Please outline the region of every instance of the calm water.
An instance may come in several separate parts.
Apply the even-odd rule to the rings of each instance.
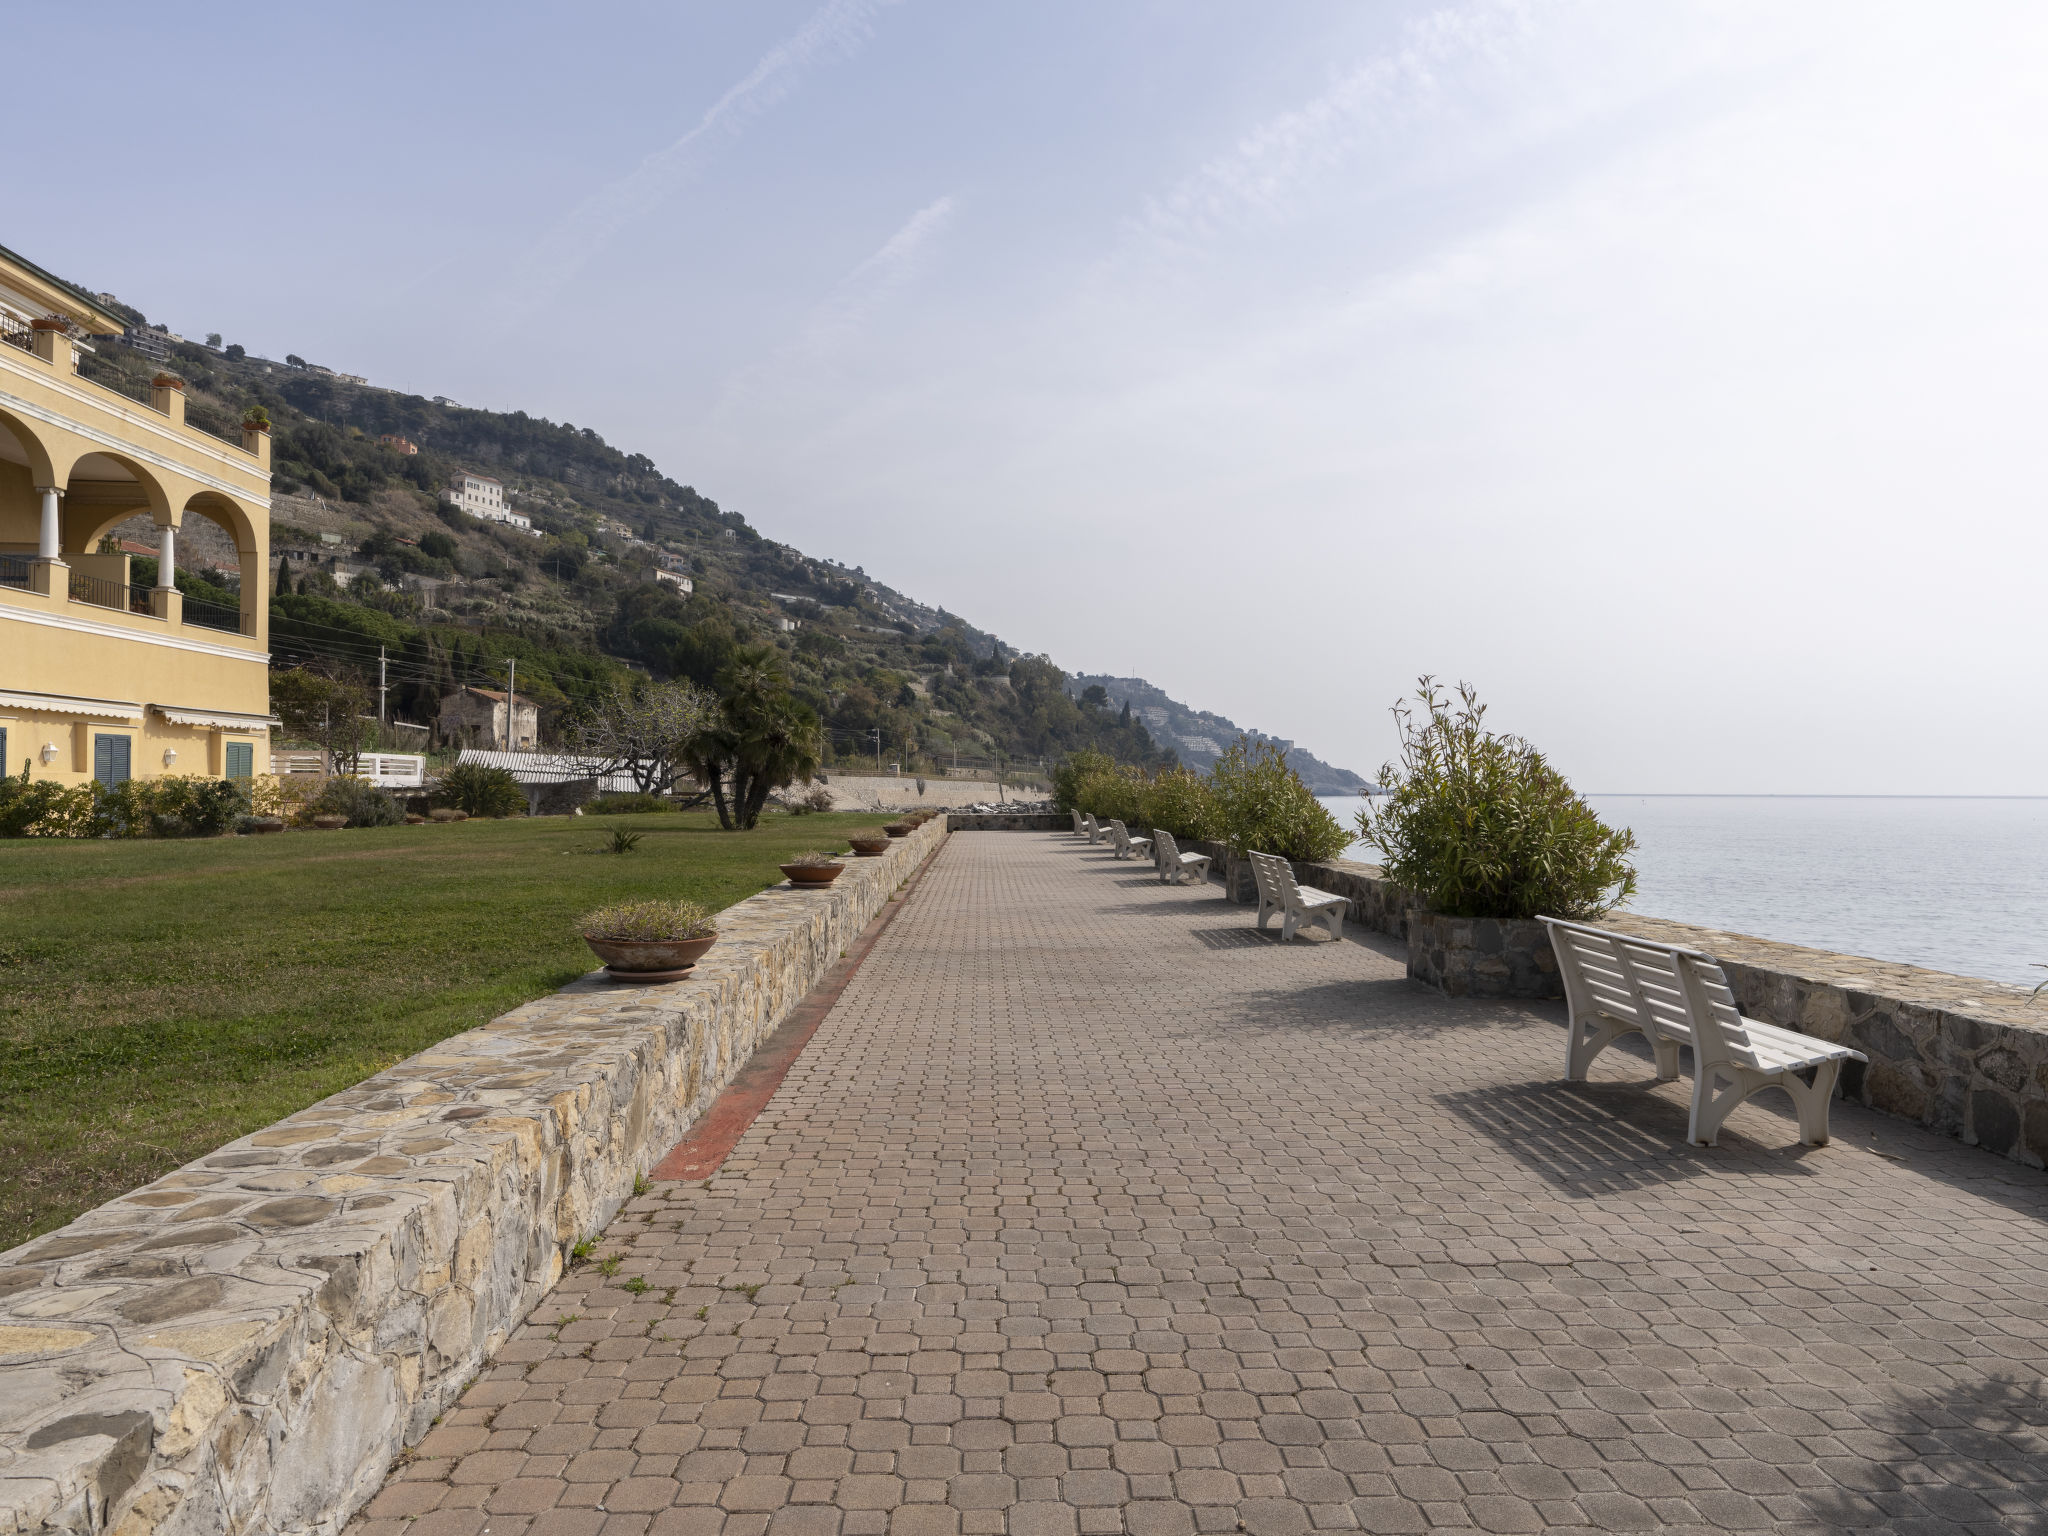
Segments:
[[[2048,962],[2048,798],[2002,799],[1661,796],[1589,795],[1602,818],[1635,830],[1639,888],[1630,908],[1647,914],[1858,955],[2033,986],[2048,975],[2033,963]],[[1324,801],[1349,829],[1360,801],[1328,796]],[[1373,860],[1373,850],[1358,846],[1350,856]]]

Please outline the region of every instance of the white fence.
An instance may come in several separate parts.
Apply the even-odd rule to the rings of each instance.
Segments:
[[[364,753],[359,757],[355,776],[382,787],[391,788],[421,787],[424,783],[426,762],[424,755]],[[283,752],[271,754],[271,774],[281,776],[326,777],[328,771],[325,755],[320,752]]]

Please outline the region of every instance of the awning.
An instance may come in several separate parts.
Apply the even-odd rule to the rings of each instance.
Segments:
[[[141,720],[144,706],[131,702],[0,690],[0,709],[9,708],[38,713],[71,714],[103,719]]]
[[[181,726],[215,729],[238,732],[262,732],[281,727],[281,721],[271,717],[213,710],[189,709],[153,703],[150,708],[168,723]]]

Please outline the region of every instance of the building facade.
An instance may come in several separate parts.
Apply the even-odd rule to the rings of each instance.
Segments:
[[[468,686],[442,698],[438,721],[442,741],[503,750],[529,750],[538,744],[538,708],[532,699],[519,698],[509,701],[505,691]]]
[[[266,572],[269,568],[270,442],[267,431],[246,428],[229,441],[186,423],[182,382],[160,373],[143,401],[80,373],[80,359],[99,337],[118,337],[123,324],[98,302],[0,247],[0,757],[9,773],[69,783],[177,774],[244,777],[268,767],[269,730]],[[187,600],[175,585],[178,533],[196,518],[216,524],[234,542],[243,580],[237,608]],[[153,585],[133,583],[129,552],[98,553],[112,527],[145,511],[155,525],[158,572]]]
[[[531,527],[530,519],[511,510],[506,502],[502,483],[493,478],[464,471],[458,474],[445,494],[448,500],[460,509],[477,518],[527,530]]]

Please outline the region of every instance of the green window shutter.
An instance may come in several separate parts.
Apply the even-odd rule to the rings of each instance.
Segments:
[[[8,733],[5,727],[0,727],[0,776],[7,776],[10,771],[8,765],[9,761],[7,752],[8,740]]]
[[[94,739],[94,777],[103,785],[110,789],[130,778],[130,740],[127,736],[96,735]]]
[[[226,777],[230,779],[248,779],[253,777],[253,743],[229,741],[225,745],[225,757]]]

